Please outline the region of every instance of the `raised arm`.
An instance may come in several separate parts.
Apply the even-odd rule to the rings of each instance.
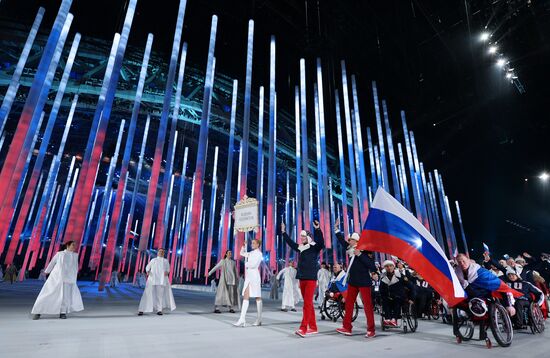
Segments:
[[[55,255],[48,265],[45,270],[46,275],[47,274],[51,273],[51,272],[57,263],[59,259],[60,252],[59,252],[55,254]]]
[[[320,228],[320,224],[318,220],[314,220],[313,224],[314,228],[314,240],[316,244],[314,248],[319,251],[323,250],[325,246],[323,234]]]
[[[281,232],[283,236],[283,238],[285,242],[289,247],[295,251],[298,251],[298,245],[297,243],[292,241],[289,236],[286,232],[286,227],[284,223],[281,223]]]
[[[244,245],[241,247],[240,254],[242,257],[249,257],[249,253],[247,251],[245,246]]]
[[[212,275],[212,274],[220,268],[223,262],[223,260],[221,260],[208,272],[208,276]]]

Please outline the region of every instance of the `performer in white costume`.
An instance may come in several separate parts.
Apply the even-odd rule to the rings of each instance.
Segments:
[[[59,314],[60,318],[65,319],[67,313],[82,311],[84,308],[80,292],[77,286],[78,260],[78,254],[75,253],[76,245],[75,241],[69,241],[64,245],[65,249],[57,253],[53,258],[45,270],[49,276],[41,290],[31,311],[34,320],[38,320],[42,314]]]
[[[259,248],[261,244],[260,240],[254,239],[251,244],[252,251],[248,252],[246,250],[246,246],[242,246],[240,253],[245,259],[245,279],[242,293],[243,297],[243,301],[239,320],[233,325],[239,327],[246,327],[246,315],[249,304],[249,298],[252,297],[256,298],[257,310],[257,319],[253,326],[261,326],[262,312],[261,283],[261,278],[259,270],[259,267],[262,261],[263,257],[262,253]]]
[[[292,312],[296,312],[295,306],[299,301],[299,297],[296,290],[296,279],[297,271],[295,268],[295,263],[292,261],[290,261],[288,266],[281,270],[277,276],[278,281],[282,277],[284,278],[283,291],[282,301],[281,306],[281,311],[287,312],[289,308]]]
[[[146,267],[146,270],[148,277],[138,310],[138,315],[142,316],[144,312],[151,312],[156,311],[158,315],[163,315],[162,309],[167,308],[173,311],[176,307],[169,279],[170,266],[168,260],[164,258],[165,250],[161,248],[158,250],[157,257],[151,260]]]
[[[111,275],[110,287],[114,288],[118,286],[120,282],[119,281],[118,275],[118,271],[113,271]]]
[[[324,300],[325,292],[327,291],[329,282],[331,277],[331,273],[328,271],[327,267],[328,266],[324,263],[321,264],[321,269],[317,272],[318,286],[318,291],[317,302],[319,307],[321,306]]]

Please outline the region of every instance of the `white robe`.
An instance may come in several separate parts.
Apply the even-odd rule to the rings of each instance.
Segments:
[[[295,308],[295,306],[299,301],[299,296],[298,296],[295,288],[296,286],[296,278],[297,270],[290,266],[283,269],[279,272],[277,276],[278,281],[284,274],[284,280],[282,301],[281,306],[284,310],[285,307]]]
[[[113,288],[118,286],[119,284],[118,273],[117,271],[113,271],[111,275],[111,277],[110,286],[113,287]]]
[[[149,274],[145,287],[138,309],[139,312],[151,312],[155,309],[158,311],[167,308],[172,311],[176,309],[175,302],[168,276],[165,275],[170,272],[170,266],[167,259],[159,257],[156,257],[150,261],[146,267],[146,272]],[[159,290],[162,290],[160,300],[161,307],[154,307],[154,296]]]
[[[50,274],[41,290],[31,311],[32,314],[56,314],[82,311],[84,309],[81,295],[76,283],[79,263],[77,254],[66,250],[57,253],[44,271]]]
[[[241,256],[245,257],[245,280],[242,292],[243,297],[247,287],[249,290],[249,297],[261,297],[261,277],[259,267],[263,259],[262,252],[258,249],[248,252],[243,247],[240,252]]]
[[[322,304],[324,300],[325,292],[327,291],[329,283],[331,276],[330,272],[326,269],[321,268],[318,272],[317,274],[318,284],[318,297],[317,301],[318,305]]]

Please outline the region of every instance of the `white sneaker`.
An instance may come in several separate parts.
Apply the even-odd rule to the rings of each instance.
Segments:
[[[240,320],[233,324],[236,327],[245,327],[246,325],[246,321],[242,320],[242,321]]]
[[[253,324],[253,326],[261,326],[262,324],[263,323],[259,320],[256,320]]]

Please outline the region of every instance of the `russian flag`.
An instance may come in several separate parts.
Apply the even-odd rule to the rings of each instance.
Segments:
[[[373,202],[358,245],[358,249],[387,253],[402,258],[432,286],[450,306],[454,306],[466,298],[466,294],[460,283],[443,250],[430,233],[408,210],[383,189],[378,188]]]

